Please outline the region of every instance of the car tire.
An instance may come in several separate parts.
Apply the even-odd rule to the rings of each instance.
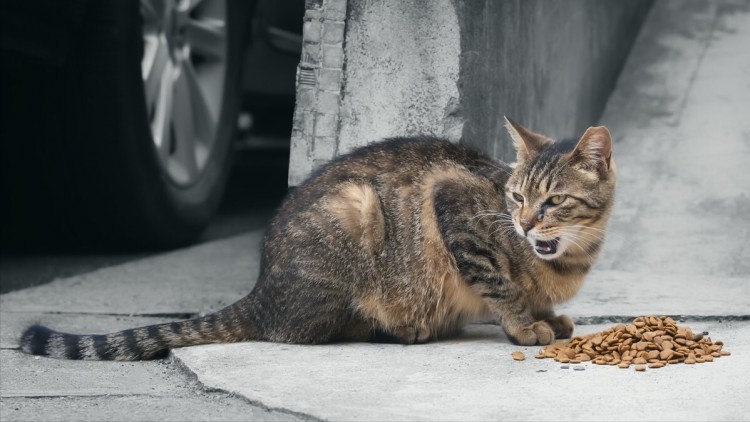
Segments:
[[[81,78],[77,82],[78,128],[80,135],[76,154],[82,164],[78,164],[76,182],[85,188],[81,203],[88,209],[78,215],[87,215],[89,233],[96,243],[143,247],[169,247],[183,245],[196,239],[211,220],[219,205],[230,170],[232,145],[241,94],[240,83],[244,27],[248,21],[246,10],[248,4],[240,1],[209,0],[225,5],[225,43],[223,75],[218,97],[214,102],[214,137],[209,149],[204,144],[202,162],[187,178],[173,171],[182,145],[174,140],[162,140],[162,145],[172,143],[171,147],[161,148],[156,144],[153,126],[155,110],[149,110],[148,96],[144,89],[144,27],[143,2],[125,1],[91,2],[85,28],[78,36],[82,43],[73,62]],[[179,88],[174,88],[173,108],[194,108],[194,102],[179,97]],[[176,87],[181,76],[185,82],[187,71],[173,63],[173,69],[181,70],[173,83]],[[192,54],[187,54],[184,63],[192,61]],[[198,125],[183,118],[183,123]],[[195,155],[195,151],[188,151],[185,155]],[[177,133],[176,122],[171,132]]]

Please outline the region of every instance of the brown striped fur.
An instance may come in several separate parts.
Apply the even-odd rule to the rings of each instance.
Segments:
[[[161,357],[171,348],[215,342],[266,341],[313,344],[334,341],[363,341],[384,339],[409,344],[449,336],[471,321],[489,317],[497,319],[513,342],[524,344],[548,344],[556,338],[571,336],[573,325],[568,317],[555,315],[552,306],[575,295],[600,249],[612,204],[615,178],[609,134],[605,128],[590,128],[580,139],[554,142],[508,120],[508,127],[519,154],[513,167],[447,141],[429,137],[391,139],[359,149],[324,166],[286,198],[265,234],[259,280],[251,293],[233,305],[202,318],[133,329],[107,335],[79,335],[59,333],[40,326],[30,327],[21,338],[22,351],[62,358],[131,360]],[[554,194],[561,204],[552,204]]]

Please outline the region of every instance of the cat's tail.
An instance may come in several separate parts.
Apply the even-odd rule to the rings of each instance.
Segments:
[[[189,320],[153,325],[100,335],[80,335],[58,332],[40,325],[33,325],[26,329],[21,338],[20,345],[23,352],[35,355],[44,355],[56,358],[82,360],[112,360],[127,361],[155,359],[165,357],[171,348],[213,343],[226,343],[259,339],[258,329],[254,319],[243,304],[243,300],[213,314]]]

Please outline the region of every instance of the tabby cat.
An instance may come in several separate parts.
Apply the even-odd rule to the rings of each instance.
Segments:
[[[574,296],[602,246],[604,230],[612,207],[615,183],[610,134],[605,127],[590,127],[580,139],[554,141],[508,120],[506,126],[517,149],[517,163],[512,167],[464,147],[431,137],[395,138],[367,146],[332,161],[288,195],[272,221],[263,240],[261,271],[255,288],[243,299],[213,314],[189,320],[142,327],[104,335],[76,335],[57,332],[35,324],[22,335],[21,348],[26,353],[71,359],[134,360],[162,357],[172,348],[209,343],[259,341],[313,344],[337,341],[393,341],[408,344],[449,336],[474,319],[496,318],[512,341],[522,345],[546,344],[572,335],[572,319],[554,314],[553,306]]]

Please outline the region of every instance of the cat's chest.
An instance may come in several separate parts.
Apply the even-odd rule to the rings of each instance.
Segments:
[[[554,304],[558,304],[566,301],[573,297],[579,290],[586,275],[585,272],[570,271],[560,272],[555,269],[550,267],[547,263],[542,263],[531,269],[526,277],[524,285],[541,298]]]

